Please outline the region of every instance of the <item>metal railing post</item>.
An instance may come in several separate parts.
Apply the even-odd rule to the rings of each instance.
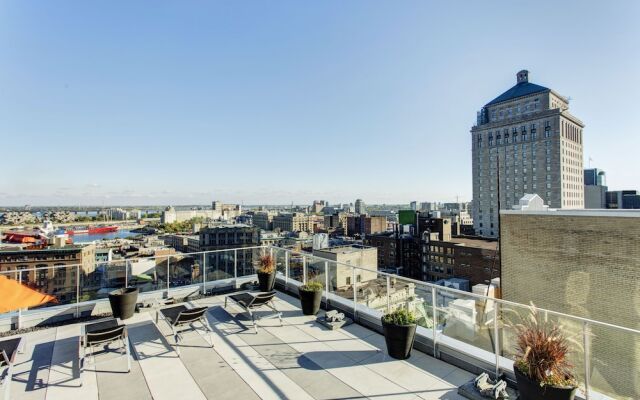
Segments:
[[[237,249],[234,249],[234,279],[238,280],[237,279],[238,277],[237,270],[237,258],[238,256]],[[234,285],[236,285],[236,282],[234,282]]]
[[[202,272],[203,293],[203,296],[206,295],[206,253],[203,253],[202,256],[203,257],[202,262],[202,269],[201,274]]]
[[[289,271],[289,251],[287,250],[285,250],[285,288],[286,290],[288,285]]]
[[[80,266],[76,264],[76,308],[75,317],[79,319],[79,306],[80,286]]]
[[[324,261],[325,273],[325,304],[328,311],[329,303],[329,268],[328,261]]]
[[[391,311],[391,305],[390,292],[391,286],[390,281],[390,277],[388,274],[386,277],[386,285],[387,305],[387,313],[390,313]]]
[[[307,271],[306,258],[303,254],[302,258],[303,266],[303,284],[305,284],[306,286],[307,280]]]
[[[432,323],[433,349],[434,357],[437,358],[437,314],[436,289],[437,288],[433,287],[431,288],[432,294],[432,309],[433,319]]]
[[[128,286],[128,278],[129,264],[129,260],[125,261],[125,288],[129,287]]]
[[[22,312],[22,308],[21,307],[18,311],[17,325],[16,329],[20,329],[21,327]],[[22,274],[19,270],[18,273],[18,281],[22,286]]]
[[[353,296],[353,300],[354,304],[353,309],[354,322],[357,321],[357,290],[356,273],[355,268],[352,267],[352,276]]]
[[[167,298],[171,296],[169,296],[170,288],[170,257],[167,257],[167,273],[166,277],[167,283],[166,281],[167,293]]]
[[[496,380],[500,373],[499,359],[500,357],[499,336],[498,317],[499,313],[498,312],[498,308],[500,304],[496,302],[494,303],[493,318],[493,326],[494,334],[493,332],[494,340],[495,364],[495,374]]]
[[[588,400],[590,399],[590,329],[588,321],[583,321],[583,330],[582,328],[584,355],[585,381],[585,399]]]

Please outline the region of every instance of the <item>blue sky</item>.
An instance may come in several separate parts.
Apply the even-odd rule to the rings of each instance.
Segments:
[[[471,199],[470,129],[481,106],[514,84],[517,70],[529,69],[530,80],[571,97],[570,111],[585,122],[585,159],[606,171],[611,189],[640,189],[636,155],[640,144],[637,121],[640,87],[640,2],[540,1],[533,2],[419,1],[184,1],[63,1],[0,1],[0,205],[148,204],[204,204],[213,199],[248,204],[305,203],[317,198],[349,203],[360,197],[371,203]]]

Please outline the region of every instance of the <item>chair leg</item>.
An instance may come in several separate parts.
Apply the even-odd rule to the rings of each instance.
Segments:
[[[173,336],[174,334],[175,349],[177,354],[180,355],[179,344],[179,334],[176,330],[175,327],[172,326]]]
[[[256,322],[254,314],[250,311],[249,311],[251,316],[254,328],[256,334],[258,333],[257,320]]]
[[[80,342],[80,361],[79,366],[80,373],[81,375],[84,369],[84,368],[86,353],[85,347]]]
[[[11,396],[10,392],[11,392],[12,371],[13,365],[9,363],[6,373],[5,381],[3,385],[4,387],[4,400],[11,400]]]
[[[128,337],[127,337],[123,340],[125,343],[126,352],[127,362],[127,372],[130,372],[131,370],[131,358],[130,343]]]
[[[94,370],[97,362],[96,361],[95,352],[93,348],[93,346],[90,347],[90,348],[92,359],[93,357],[93,362]]]
[[[201,319],[201,322],[204,327],[209,334],[209,344],[212,346],[210,347],[214,347],[213,338],[213,331],[207,319],[203,316]]]

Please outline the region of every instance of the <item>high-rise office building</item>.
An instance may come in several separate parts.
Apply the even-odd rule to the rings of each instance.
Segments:
[[[584,169],[584,208],[589,209],[602,209],[606,208],[606,192],[607,194],[606,177],[605,172],[596,168]]]
[[[362,214],[366,214],[366,206],[363,200],[361,199],[357,199],[355,203],[355,213],[360,215]]]
[[[584,169],[584,185],[588,185],[591,186],[595,185],[600,186],[606,186],[606,172],[597,168],[590,168],[588,169]]]
[[[527,193],[536,193],[552,208],[584,209],[583,165],[582,122],[568,112],[568,100],[551,89],[528,82],[528,70],[517,72],[517,84],[485,105],[478,113],[476,125],[471,128],[473,167],[473,211],[474,229],[481,236],[498,237],[498,208],[508,209]]]
[[[611,209],[640,209],[640,195],[637,190],[620,190],[618,191],[607,191],[605,195],[606,199],[606,208]]]

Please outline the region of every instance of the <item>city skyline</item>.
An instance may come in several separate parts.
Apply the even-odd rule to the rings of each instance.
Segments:
[[[595,2],[557,4],[549,1],[522,10],[507,2],[497,3],[491,14],[483,4],[385,3],[259,4],[210,3],[184,8],[177,4],[125,3],[100,4],[4,2],[0,8],[0,45],[5,50],[0,69],[0,136],[5,149],[0,184],[0,206],[41,205],[154,205],[207,204],[213,199],[248,204],[307,204],[316,199],[351,203],[358,197],[371,204],[398,204],[413,201],[470,201],[472,192],[470,128],[481,106],[513,85],[515,71],[528,69],[533,83],[553,88],[571,98],[570,109],[584,121],[584,166],[606,170],[609,190],[636,189],[639,185],[635,171],[629,165],[640,142],[633,119],[636,92],[640,89],[640,59],[637,39],[640,29],[635,23],[640,7],[636,2],[617,3],[615,8]],[[546,29],[521,29],[526,22]]]

